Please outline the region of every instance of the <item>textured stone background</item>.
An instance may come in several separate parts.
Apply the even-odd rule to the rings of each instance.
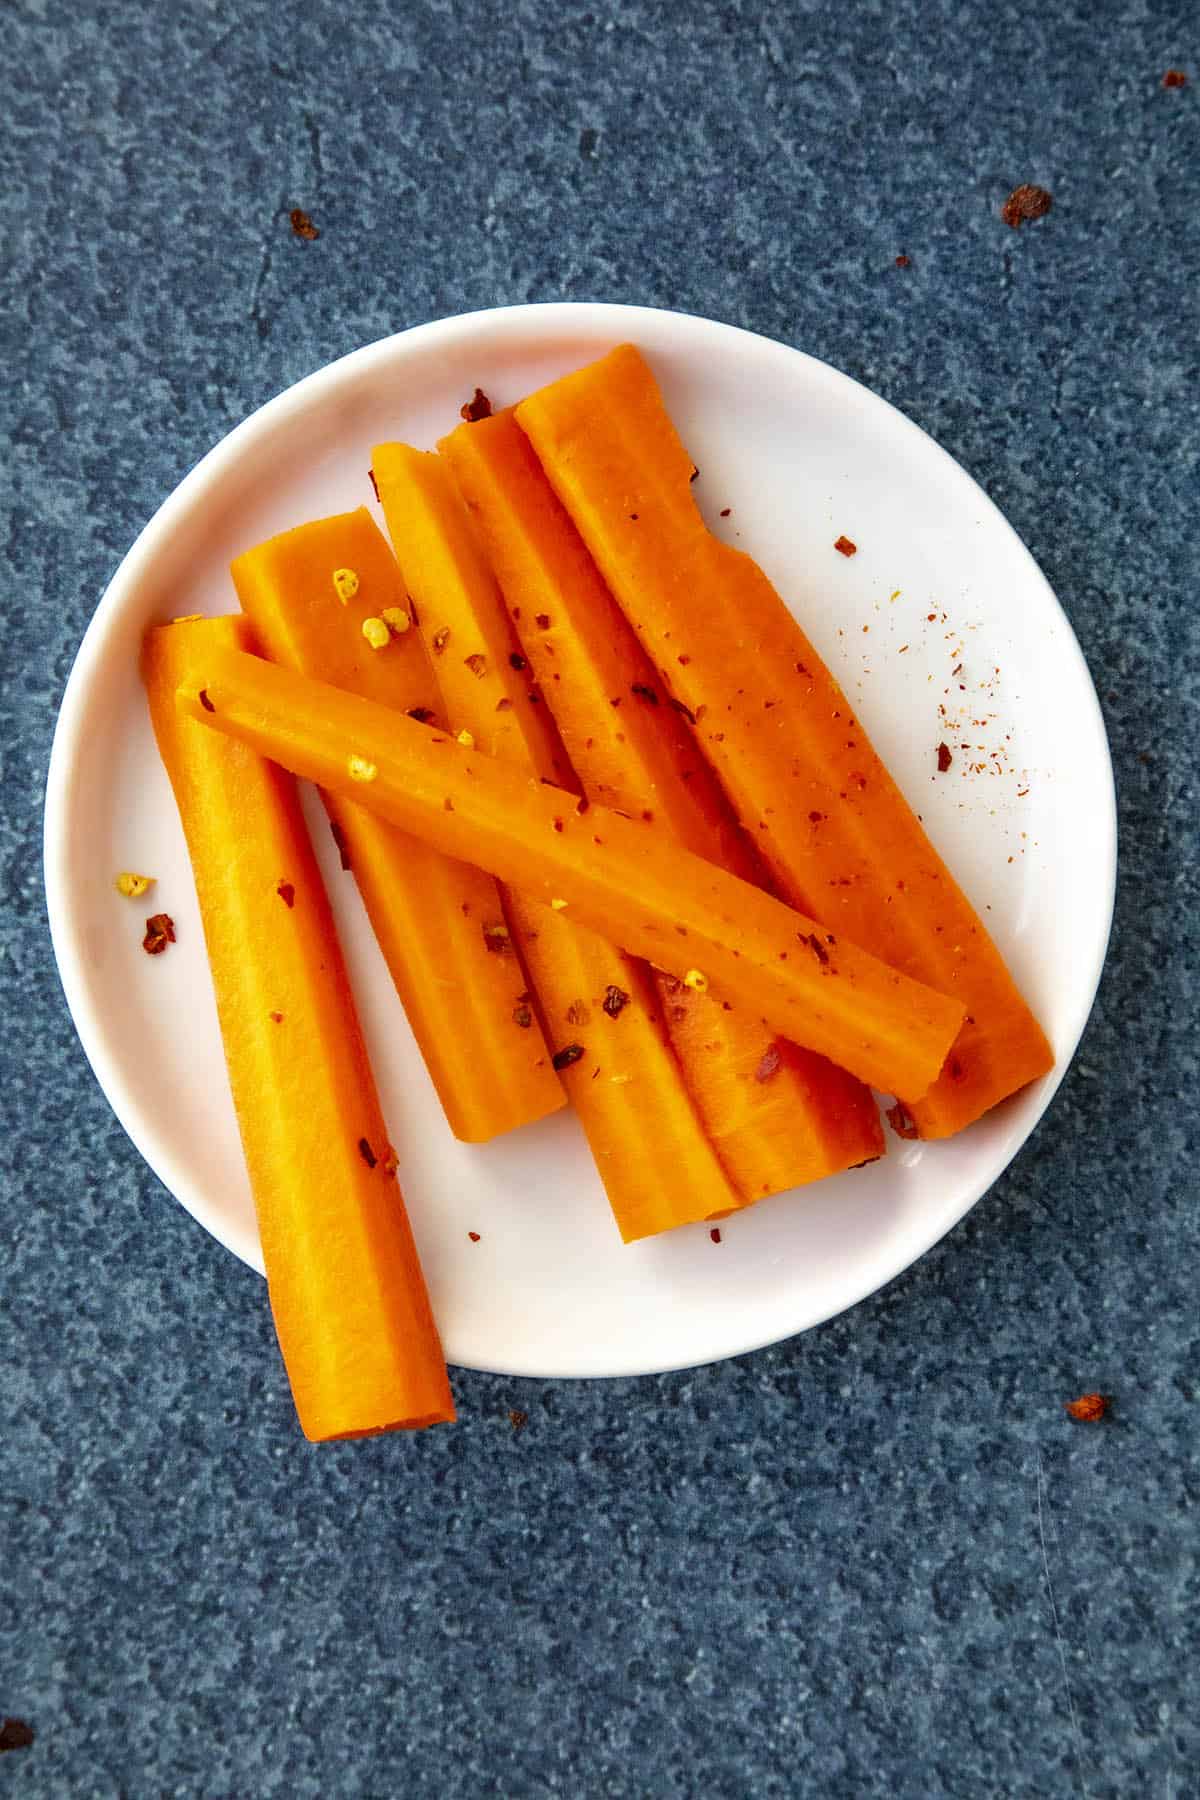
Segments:
[[[0,71],[3,633],[0,1129],[0,1712],[29,1720],[35,1745],[0,1757],[2,1796],[684,1796],[1197,1795],[1197,1239],[1195,987],[1200,38],[1194,4],[1099,0],[673,5],[423,0],[366,10],[307,0],[287,23],[265,1],[7,0]],[[956,1232],[882,1295],[822,1329],[745,1360],[683,1375],[582,1386],[459,1376],[460,1427],[424,1437],[314,1450],[297,1437],[258,1284],[158,1190],[110,1115],[76,1045],[48,953],[39,878],[40,799],[55,709],[82,629],[116,563],[157,504],[201,453],[265,398],[345,350],[416,321],[478,306],[554,297],[630,299],[714,315],[803,346],[867,382],[927,427],[984,483],[1034,550],[1073,618],[1104,699],[1120,781],[1124,870],[1112,957],[1095,1018],[1053,1113],[1007,1178]],[[1054,190],[1053,213],[1017,234],[997,218],[1007,189],[1027,179]],[[1073,1426],[1061,1402],[1089,1386],[1118,1396],[1109,1424]],[[307,206],[323,236],[302,244],[287,229],[288,207]],[[1163,91],[1172,63],[1193,85]]]

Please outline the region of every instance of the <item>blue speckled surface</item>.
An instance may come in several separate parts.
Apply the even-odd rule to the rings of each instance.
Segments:
[[[29,1720],[35,1745],[0,1757],[2,1796],[691,1796],[1198,1795],[1197,1532],[1196,828],[1200,33],[1187,0],[791,5],[412,4],[354,14],[311,0],[283,28],[265,3],[11,0],[4,14],[0,115],[4,595],[0,1117],[0,1712]],[[1124,869],[1109,974],[1074,1072],[1019,1164],[951,1237],[881,1295],[805,1338],[702,1372],[588,1386],[459,1375],[460,1426],[423,1437],[314,1449],[295,1430],[258,1280],[213,1245],[158,1188],[113,1121],[76,1045],[49,956],[40,891],[39,809],[54,712],[82,629],[116,563],[166,491],[232,424],[289,382],[357,344],[448,311],[550,297],[627,299],[709,313],[803,346],[867,382],[927,427],[983,482],[1034,550],[1072,617],[1105,699],[1120,787]],[[1054,190],[1052,214],[1015,234],[997,218],[1006,191],[1026,179]],[[1104,1426],[1072,1425],[1061,1403],[1087,1387],[1117,1396]],[[321,240],[292,239],[290,206],[309,208]],[[1192,74],[1180,92],[1159,85],[1172,63]]]

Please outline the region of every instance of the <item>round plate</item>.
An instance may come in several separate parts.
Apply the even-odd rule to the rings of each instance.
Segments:
[[[372,444],[391,437],[431,446],[478,384],[500,405],[630,339],[646,352],[701,475],[694,492],[712,526],[763,564],[847,690],[880,751],[992,931],[1056,1047],[1057,1071],[946,1144],[899,1143],[875,1166],[764,1202],[723,1223],[719,1245],[699,1226],[623,1247],[575,1121],[563,1115],[481,1148],[451,1139],[360,906],[324,828],[316,832],[438,1320],[451,1362],[508,1373],[566,1376],[651,1372],[744,1352],[823,1321],[895,1276],[944,1234],[998,1177],[1042,1115],[1072,1054],[1093,1000],[1109,932],[1115,869],[1115,813],[1110,761],[1095,692],[1069,624],[1027,550],[974,482],[915,425],[852,380],[801,353],[719,323],[638,308],[562,304],[513,308],[430,323],[354,353],[274,399],[214,449],[167,500],[120,567],[87,632],[66,690],[50,765],[45,830],[47,904],[64,990],[85,1050],[118,1118],[161,1181],[224,1245],[261,1270],[258,1236],[228,1088],[190,870],[168,784],[156,755],[137,674],[138,641],[150,620],[233,609],[229,560],[274,532],[372,500],[368,471]],[[142,954],[144,914],[161,908],[173,915],[179,941],[164,958]],[[150,903],[131,905],[112,886],[122,868],[157,876]],[[940,741],[955,755],[949,773],[935,774]],[[833,549],[842,533],[858,545],[852,559]]]

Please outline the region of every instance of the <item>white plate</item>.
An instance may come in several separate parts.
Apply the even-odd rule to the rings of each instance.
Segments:
[[[744,1352],[828,1319],[896,1275],[945,1233],[998,1177],[1042,1115],[1072,1054],[1094,997],[1109,930],[1116,863],[1112,774],[1096,696],[1068,621],[1026,550],[977,485],[919,429],[851,379],[796,351],[711,321],[636,308],[561,304],[512,308],[428,324],[349,355],[272,401],[211,452],[162,506],[119,569],[87,632],[66,691],[51,760],[46,809],[46,884],[53,941],[68,1002],[89,1060],[120,1121],[164,1185],[228,1248],[261,1270],[260,1247],[228,1089],[189,866],[167,782],[156,757],[137,675],[138,641],[149,620],[232,609],[229,559],[278,530],[370,500],[371,445],[391,436],[430,446],[477,384],[501,404],[629,339],[647,352],[702,476],[694,489],[712,525],[759,558],[847,688],[877,745],[998,940],[1056,1047],[1057,1072],[947,1144],[899,1144],[876,1166],[764,1203],[724,1223],[719,1246],[702,1226],[622,1247],[575,1121],[563,1115],[480,1149],[450,1138],[357,898],[322,824],[315,835],[337,913],[437,1316],[451,1362],[500,1372],[564,1376],[651,1372]],[[148,959],[139,947],[145,913],[162,908],[174,915],[179,941],[164,958]],[[128,867],[158,876],[149,904],[132,905],[114,893],[113,874]],[[934,747],[944,738],[955,751],[951,773],[934,776]],[[859,545],[851,560],[831,547],[843,532]]]

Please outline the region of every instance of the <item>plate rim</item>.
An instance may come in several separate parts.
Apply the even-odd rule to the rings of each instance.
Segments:
[[[45,902],[52,948],[71,1021],[101,1092],[138,1154],[171,1197],[221,1245],[262,1275],[261,1249],[212,1212],[175,1157],[143,1139],[156,1136],[115,1076],[99,1009],[90,1002],[82,955],[67,918],[65,864],[72,778],[80,746],[88,686],[114,620],[133,596],[179,517],[189,515],[208,487],[253,439],[376,361],[385,361],[402,345],[407,355],[469,336],[482,327],[520,330],[539,318],[568,330],[585,316],[593,330],[611,323],[615,340],[637,337],[637,321],[671,319],[686,328],[736,337],[748,353],[799,359],[824,382],[856,390],[856,398],[887,409],[893,426],[912,436],[946,479],[961,486],[1007,536],[1065,640],[1063,649],[1078,667],[1093,742],[1089,751],[1105,804],[1103,818],[1096,820],[1104,886],[1093,966],[1072,1000],[1072,1015],[1055,1068],[1037,1086],[1037,1113],[1008,1132],[952,1217],[939,1216],[911,1256],[877,1280],[873,1275],[781,1337],[775,1328],[736,1347],[669,1360],[634,1358],[595,1369],[531,1367],[522,1361],[456,1359],[453,1366],[534,1379],[616,1379],[699,1367],[766,1348],[826,1323],[896,1280],[953,1231],[1001,1177],[1041,1124],[1070,1067],[1095,1004],[1111,937],[1119,867],[1115,773],[1098,693],[1078,636],[1059,598],[1019,533],[972,474],[932,436],[885,397],[821,358],[778,339],[696,313],[619,302],[543,301],[484,309],[427,320],[348,351],[276,393],[227,432],[187,471],[143,526],[106,585],[80,641],[60,702],[47,768],[42,839]]]

